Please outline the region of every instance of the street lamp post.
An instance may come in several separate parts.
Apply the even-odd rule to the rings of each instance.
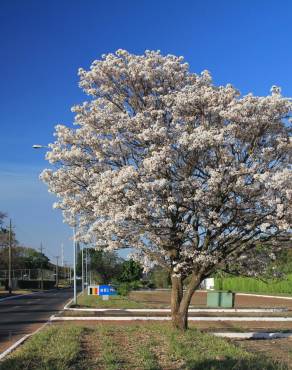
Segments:
[[[47,146],[38,144],[35,144],[31,147],[34,149],[50,148]]]
[[[54,257],[56,258],[56,281],[55,285],[56,283],[56,287],[58,290],[59,284],[59,263],[58,265],[59,256]]]
[[[76,241],[75,234],[76,232],[75,227],[74,225],[73,232],[73,261],[74,267],[73,265],[74,271],[74,295],[73,302],[76,306],[77,302],[77,290],[76,273]]]

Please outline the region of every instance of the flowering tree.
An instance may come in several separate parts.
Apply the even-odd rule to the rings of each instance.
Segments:
[[[43,171],[41,178],[60,199],[55,206],[62,209],[65,221],[72,225],[78,219],[79,230],[77,237],[85,242],[91,242],[102,249],[134,248],[136,257],[146,268],[156,263],[165,266],[171,272],[172,288],[171,302],[173,323],[177,327],[186,329],[188,308],[193,294],[203,280],[219,269],[229,271],[242,268],[248,273],[264,270],[270,259],[274,258],[273,241],[282,233],[289,231],[291,215],[292,178],[289,165],[291,147],[289,114],[291,110],[291,102],[281,96],[280,89],[274,86],[268,97],[256,97],[251,94],[241,97],[238,91],[230,85],[217,87],[213,85],[210,75],[206,70],[200,76],[190,72],[188,64],[183,62],[183,58],[171,55],[163,56],[157,51],[147,51],[141,56],[134,55],[120,49],[114,54],[107,54],[100,60],[94,61],[89,71],[79,70],[80,86],[90,97],[88,101],[71,109],[76,113],[74,127],[56,126],[56,139],[46,157],[56,168]],[[257,242],[262,244],[269,239],[269,248],[256,248]],[[183,292],[183,281],[190,276],[188,285]]]

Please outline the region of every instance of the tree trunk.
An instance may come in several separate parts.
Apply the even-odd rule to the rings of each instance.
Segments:
[[[188,311],[192,296],[194,292],[199,286],[201,282],[201,275],[194,274],[193,272],[191,280],[184,295],[183,293],[183,286],[181,277],[177,276],[172,276],[171,280],[172,280],[171,305],[171,309],[172,323],[175,328],[182,330],[186,330],[188,327]]]
[[[179,312],[180,305],[183,297],[183,286],[181,277],[172,275],[171,278],[172,285],[171,300],[171,310],[172,322],[174,327],[177,328],[184,330],[184,322],[183,318]]]

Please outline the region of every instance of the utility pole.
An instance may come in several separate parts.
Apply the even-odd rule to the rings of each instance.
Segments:
[[[41,268],[40,266],[41,270],[41,289],[43,292],[44,288],[43,273],[43,246],[41,242],[40,246],[41,260]]]
[[[64,267],[64,246],[62,242],[61,245],[61,266]]]
[[[58,276],[58,266],[59,268],[58,263],[59,256],[54,257],[56,258],[56,288],[58,288],[59,281]]]
[[[9,229],[9,253],[8,274],[8,289],[10,295],[12,292],[12,280],[11,276],[12,268],[12,223],[10,218]]]

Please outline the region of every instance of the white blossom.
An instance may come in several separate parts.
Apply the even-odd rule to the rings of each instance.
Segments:
[[[215,87],[208,71],[197,74],[190,72],[188,64],[182,58],[171,55],[164,56],[158,51],[147,51],[142,55],[133,55],[124,50],[119,50],[114,54],[108,54],[93,62],[90,70],[79,69],[80,86],[88,96],[88,101],[72,108],[75,115],[74,126],[56,125],[55,140],[47,154],[47,159],[54,167],[43,171],[41,178],[48,184],[49,190],[59,197],[56,207],[63,211],[64,220],[72,225],[77,218],[79,225],[78,238],[104,249],[135,248],[136,257],[149,269],[154,263],[166,266],[174,275],[184,278],[193,272],[206,276],[216,269],[241,263],[250,274],[256,265],[245,263],[246,258],[239,258],[260,241],[272,240],[282,233],[291,232],[291,205],[292,191],[290,122],[287,118],[291,113],[291,101],[281,96],[281,89],[273,85],[270,96],[257,97],[250,94],[243,96],[231,85]]]

